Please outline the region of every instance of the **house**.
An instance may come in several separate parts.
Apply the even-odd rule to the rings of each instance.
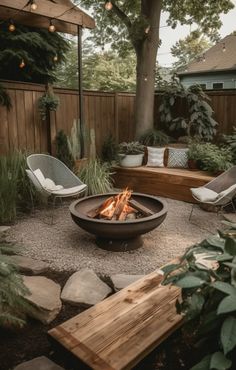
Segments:
[[[203,55],[193,62],[189,63],[186,70],[178,73],[181,83],[186,87],[196,84],[201,85],[203,89],[212,89],[216,90],[221,89],[236,89],[236,35],[228,35],[215,45],[206,51]]]

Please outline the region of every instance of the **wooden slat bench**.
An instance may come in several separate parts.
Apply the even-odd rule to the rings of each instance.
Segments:
[[[190,190],[191,187],[197,187],[202,186],[215,178],[205,171],[193,171],[186,169],[164,168],[156,168],[143,166],[134,168],[126,168],[117,166],[113,168],[114,174],[113,176],[115,187],[120,188],[125,188],[127,187],[137,192],[161,196],[193,203],[197,203],[192,196]]]
[[[162,278],[157,272],[153,272],[124,289],[53,329],[49,331],[49,335],[62,345],[75,356],[81,360],[94,370],[129,370],[172,333],[181,325],[183,320],[182,316],[176,313],[175,303],[180,294],[180,289],[176,287],[164,286],[160,285]]]

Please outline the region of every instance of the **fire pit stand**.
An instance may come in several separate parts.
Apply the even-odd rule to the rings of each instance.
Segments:
[[[132,199],[138,202],[152,211],[152,215],[135,219],[122,221],[101,219],[95,219],[88,216],[90,210],[100,206],[108,197],[119,194],[117,193],[107,193],[109,194],[104,194],[86,197],[75,201],[70,205],[70,211],[73,221],[83,229],[95,235],[97,245],[103,249],[114,251],[126,251],[136,249],[143,245],[143,241],[141,235],[153,230],[163,222],[167,214],[167,208],[165,202],[153,196],[137,193],[132,193]]]

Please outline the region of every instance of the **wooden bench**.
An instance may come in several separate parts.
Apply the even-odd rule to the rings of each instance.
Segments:
[[[130,369],[142,359],[181,325],[183,321],[182,316],[176,313],[175,304],[176,300],[180,295],[180,289],[176,287],[164,286],[160,285],[162,278],[157,272],[153,272],[124,289],[53,329],[49,330],[49,335],[62,345],[75,356],[81,360],[94,370],[125,370]]]
[[[193,203],[196,203],[191,194],[190,188],[202,186],[215,178],[205,171],[192,171],[188,169],[166,168],[168,167],[158,168],[148,167],[144,166],[133,168],[127,168],[118,166],[113,168],[114,173],[113,178],[115,187],[120,188],[125,188],[127,187],[137,192],[160,196]]]

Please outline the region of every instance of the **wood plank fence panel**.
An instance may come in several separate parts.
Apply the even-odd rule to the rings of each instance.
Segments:
[[[48,152],[47,128],[45,123],[41,118],[38,109],[38,99],[45,91],[45,86],[37,84],[3,81],[4,86],[6,87],[10,95],[13,107],[9,112],[2,106],[0,112],[0,152],[5,153],[10,150],[17,149],[26,149],[33,152]],[[117,142],[134,140],[134,116],[135,94],[131,93],[121,93],[88,91],[84,91],[84,118],[87,134],[93,129],[95,130],[96,144],[97,154],[100,154],[104,140],[110,134],[114,136]],[[55,138],[58,131],[62,129],[69,135],[74,120],[79,118],[79,98],[77,90],[54,88],[55,95],[59,97],[60,103],[56,112],[51,112],[50,116],[51,128],[51,136],[53,151],[55,154]],[[236,127],[236,90],[224,90],[220,91],[206,91],[211,100],[210,103],[215,113],[214,118],[219,122],[218,133],[230,133],[234,124]],[[158,127],[160,127],[159,106],[161,103],[161,93],[157,93],[155,97],[154,120]],[[177,108],[179,112],[184,111],[184,104],[181,102]],[[85,154],[89,155],[89,147],[86,143]]]

